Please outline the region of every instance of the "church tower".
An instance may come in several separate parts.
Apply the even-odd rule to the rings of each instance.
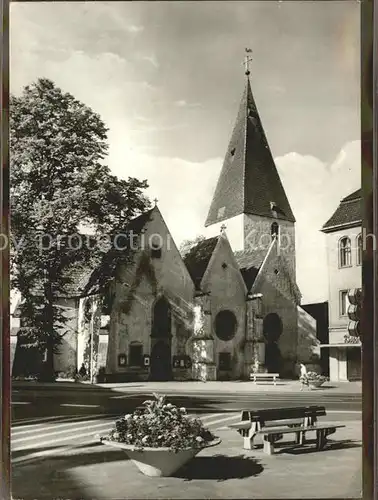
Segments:
[[[281,181],[267,141],[251,88],[249,65],[251,58],[247,50],[245,65],[245,86],[237,117],[207,217],[205,227],[209,227],[208,233],[215,232],[219,233],[219,225],[227,221],[227,233],[234,251],[242,251],[246,253],[265,255],[273,238],[277,237],[279,242],[279,251],[285,258],[295,277],[295,219]]]

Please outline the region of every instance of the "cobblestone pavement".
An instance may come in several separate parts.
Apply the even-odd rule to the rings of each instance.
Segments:
[[[105,433],[112,425],[112,418],[100,415],[51,419],[44,422],[18,425],[12,430],[13,481],[12,490],[14,499],[79,499],[83,500],[123,498],[127,499],[180,498],[198,499],[213,498],[353,498],[361,496],[361,420],[342,421],[347,427],[338,430],[330,439],[331,445],[323,452],[315,452],[313,442],[300,449],[290,448],[284,440],[275,456],[266,456],[260,449],[249,451],[242,449],[242,439],[235,431],[228,429],[227,425],[238,420],[240,413],[229,413],[200,414],[204,423],[223,440],[220,445],[203,451],[172,478],[150,478],[142,475],[122,451],[99,444],[94,436],[98,433]]]

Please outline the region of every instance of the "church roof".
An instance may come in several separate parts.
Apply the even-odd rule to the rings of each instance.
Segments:
[[[79,297],[93,293],[97,293],[101,287],[105,277],[107,277],[113,273],[119,262],[120,251],[113,248],[104,254],[100,263],[97,267],[93,267],[93,263],[85,262],[74,264],[66,271],[67,282],[64,286],[64,290],[54,292],[54,297],[67,298]],[[150,209],[130,221],[126,226],[123,232],[124,235],[128,235],[132,231],[135,235],[140,234],[146,224],[149,220],[153,209]],[[94,243],[97,241],[87,234],[87,238],[83,237],[82,240],[84,246],[88,240],[88,248],[91,248],[90,243]],[[41,295],[43,292],[42,283],[39,283],[34,290],[35,295]],[[126,243],[122,241],[122,247]],[[123,251],[121,257],[125,257]]]
[[[240,270],[248,291],[251,289],[259,271],[259,268],[253,266],[249,268],[244,268],[240,269]]]
[[[246,268],[254,267],[259,268],[261,265],[267,253],[268,248],[260,248],[262,249],[244,250],[238,251],[234,253],[235,258],[238,264],[241,269]]]
[[[65,271],[62,282],[60,285],[60,289],[54,289],[53,292],[55,298],[71,298],[78,297],[82,295],[89,278],[93,271],[93,265],[83,260],[80,262],[72,263]],[[88,245],[87,250],[89,252],[95,242],[91,235],[79,234],[81,238],[82,248],[84,248]],[[43,276],[35,285],[32,290],[32,293],[36,296],[40,296],[44,294]]]
[[[194,283],[197,290],[199,290],[202,279],[207,268],[211,257],[215,249],[219,237],[218,236],[203,240],[202,240],[189,250],[189,251],[185,256],[183,260]]]
[[[336,231],[346,226],[352,226],[362,224],[362,207],[361,188],[341,200],[340,204],[329,220],[323,225],[322,230],[324,232],[331,232]]]
[[[250,290],[255,280],[259,270],[262,264],[267,253],[268,249],[263,247],[259,249],[255,248],[247,250],[238,251],[234,253],[236,261],[238,264],[248,290]]]
[[[267,253],[267,249],[262,249],[258,251],[254,249],[252,250],[244,250],[235,252],[234,254],[236,261],[239,266],[242,275],[246,285],[247,289],[250,290],[255,280],[259,270],[262,264]]]
[[[255,214],[260,216],[273,217],[296,222],[287,198],[272,156],[258,112],[252,93],[249,78],[247,78],[244,92],[241,100],[237,117],[222,168],[210,207],[205,226],[211,225],[243,213]]]
[[[152,213],[155,208],[155,207],[151,209],[150,209],[136,217],[131,220],[130,221],[127,225],[125,229],[125,232],[129,232],[133,231],[134,233],[139,234],[144,228],[147,223],[150,219]]]
[[[121,260],[125,262],[126,256],[124,251],[120,252],[117,248],[111,248],[103,257],[101,262],[91,273],[84,288],[84,294],[97,293],[101,289],[105,282],[113,276],[116,269]],[[124,230],[124,234],[127,235],[132,232],[136,235],[140,234],[150,220],[152,212],[156,209],[156,206],[131,220],[126,226]],[[122,240],[121,246],[125,247],[125,242]],[[130,238],[127,243],[130,243]],[[128,251],[127,254],[129,256]]]

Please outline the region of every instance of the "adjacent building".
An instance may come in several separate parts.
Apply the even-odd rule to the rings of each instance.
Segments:
[[[363,241],[361,231],[362,217],[361,190],[357,190],[342,200],[334,213],[327,222],[323,225],[322,230],[326,236],[329,279],[329,343],[323,343],[320,348],[329,350],[329,372],[331,381],[361,380],[361,344],[352,342],[348,330],[348,309],[349,303],[347,290],[361,288],[362,278],[362,261]]]

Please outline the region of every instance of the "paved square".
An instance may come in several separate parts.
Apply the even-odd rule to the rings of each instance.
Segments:
[[[218,429],[216,433],[223,440],[219,446],[204,450],[171,478],[152,478],[142,475],[122,451],[92,443],[65,449],[52,455],[29,462],[15,464],[13,468],[13,497],[23,499],[81,499],[85,500],[122,498],[127,499],[180,498],[197,499],[218,498],[357,498],[361,496],[362,483],[361,472],[362,449],[361,444],[361,421],[348,421],[345,428],[340,429],[330,439],[331,445],[323,452],[315,452],[312,442],[301,449],[290,449],[280,446],[276,455],[268,457],[259,449],[249,451],[242,449],[242,439],[236,432],[225,428]]]

